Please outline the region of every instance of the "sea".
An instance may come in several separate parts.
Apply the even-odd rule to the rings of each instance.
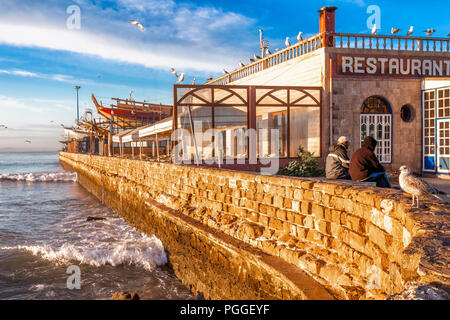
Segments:
[[[134,291],[143,299],[165,299],[187,300],[196,299],[174,274],[168,265],[167,256],[162,243],[157,237],[140,233],[130,226],[114,212],[104,205],[77,183],[77,174],[63,170],[59,162],[57,153],[0,153],[0,299],[29,300],[33,299],[46,300],[60,299],[65,300],[110,299],[116,291]],[[93,220],[87,217],[102,218]]]

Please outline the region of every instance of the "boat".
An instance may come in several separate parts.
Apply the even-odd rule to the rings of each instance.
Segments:
[[[102,102],[99,103],[93,93],[91,96],[98,113],[116,125],[122,128],[136,128],[156,122],[171,116],[173,111],[173,107],[169,105],[156,104],[145,102],[136,101],[132,99],[125,99],[113,98],[111,99],[117,103],[115,105],[111,103],[110,107],[105,107]]]

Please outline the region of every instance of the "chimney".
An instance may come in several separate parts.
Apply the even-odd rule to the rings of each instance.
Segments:
[[[328,47],[333,46],[333,37],[329,35],[336,32],[335,31],[335,11],[339,8],[331,6],[327,6],[325,7],[324,7],[319,10],[320,16],[320,27],[319,32],[321,33],[325,33],[324,46]]]

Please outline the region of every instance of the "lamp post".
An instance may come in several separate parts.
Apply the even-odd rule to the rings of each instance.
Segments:
[[[75,87],[77,94],[77,120],[79,120],[79,103],[78,92],[81,87],[82,86],[75,86]]]

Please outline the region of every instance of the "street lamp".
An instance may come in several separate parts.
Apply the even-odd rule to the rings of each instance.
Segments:
[[[77,94],[77,120],[79,120],[79,103],[78,92],[81,87],[82,86],[75,86],[75,87]]]

